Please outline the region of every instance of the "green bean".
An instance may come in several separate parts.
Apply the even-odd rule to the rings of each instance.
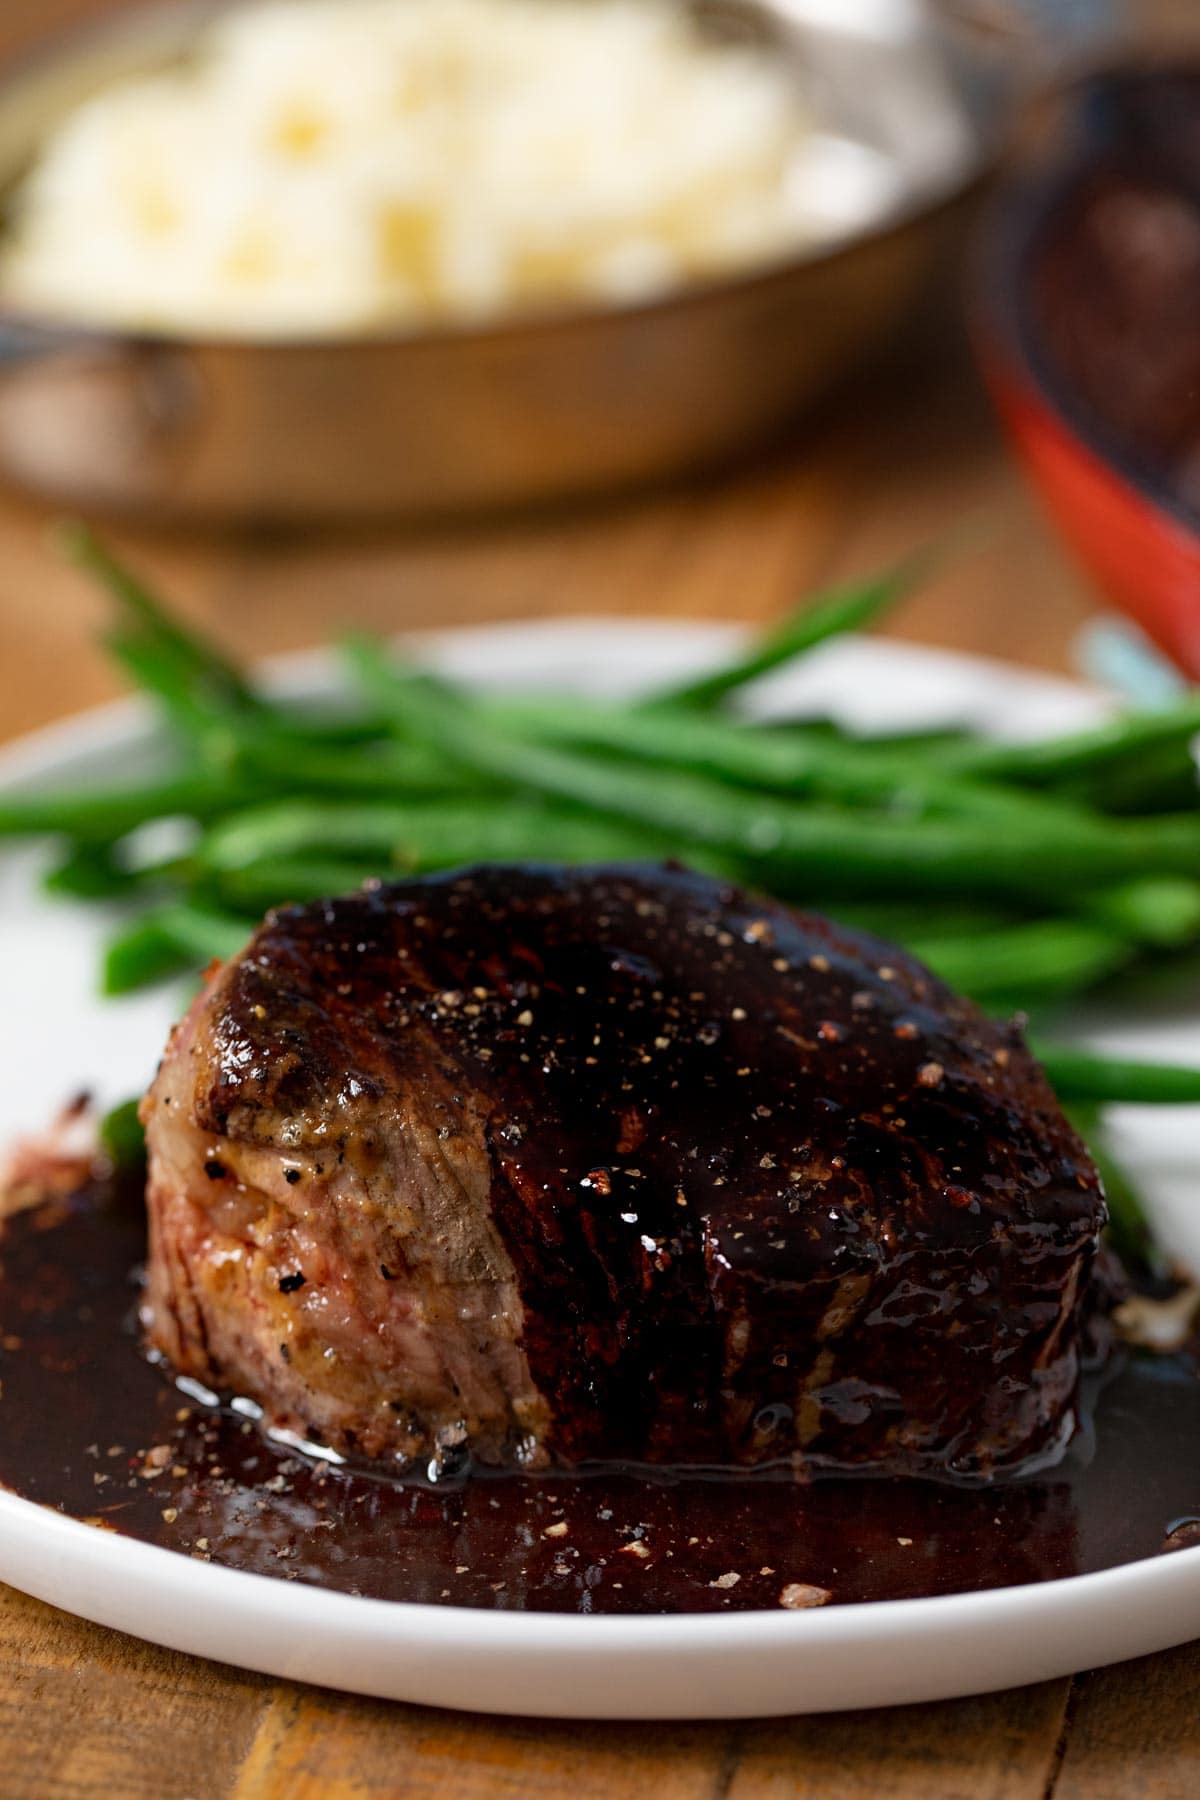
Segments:
[[[682,771],[641,768],[548,748],[517,739],[399,674],[395,676],[394,702],[411,726],[418,723],[434,746],[485,772],[595,810],[618,816],[746,863],[768,882],[780,871],[806,875],[813,890],[831,882],[843,893],[902,892],[1058,898],[1067,886],[1104,883],[1145,873],[1200,872],[1200,821],[1163,821],[1142,829],[1088,818],[1042,826],[1035,815],[1011,817],[999,831],[994,821],[962,818],[924,820],[918,827],[829,807],[810,807],[757,794],[734,793],[723,784]],[[389,678],[385,670],[374,677],[377,687]]]
[[[240,736],[234,756],[235,765],[250,779],[259,778],[275,789],[355,796],[394,796],[479,792],[487,783],[423,745],[392,740],[355,747],[291,741],[273,734],[249,732]]]
[[[313,732],[264,707],[231,706],[225,693],[211,694],[204,683],[197,683],[191,662],[170,644],[164,645],[118,629],[107,638],[108,647],[138,685],[161,700],[171,724],[191,740],[207,766],[240,774],[275,790],[378,794],[432,793],[480,789],[480,781],[419,745],[398,742],[392,737],[373,743],[352,735],[349,742],[338,742],[338,734]]]
[[[342,665],[368,706],[388,729],[409,738],[402,704],[397,704],[406,693],[431,696],[473,707],[477,704],[475,698],[464,695],[452,682],[428,668],[398,661],[386,640],[361,630],[344,633],[337,646]]]
[[[68,557],[98,581],[116,601],[129,624],[139,630],[127,632],[127,642],[139,634],[144,644],[156,644],[177,671],[187,667],[212,697],[237,710],[259,711],[263,704],[231,660],[199,634],[186,630],[150,591],[86,526],[73,522],[59,526],[56,538]]]
[[[102,952],[100,986],[105,997],[116,997],[180,973],[188,967],[189,956],[165,930],[161,929],[154,913],[146,913],[111,935]]]
[[[1182,877],[1162,876],[1138,879],[1094,892],[1081,899],[1081,910],[1096,921],[1147,946],[1162,948],[1175,948],[1192,943],[1200,932],[1200,882]]]
[[[995,988],[977,1002],[991,1017],[1004,1020],[1017,1020],[1025,1031],[1059,1028],[1064,1012],[1068,1012],[1079,996],[1079,990],[1062,992],[1051,988],[1042,992],[1032,991],[1022,985],[1014,989]]]
[[[105,842],[122,836],[149,820],[173,816],[210,817],[248,797],[235,783],[213,771],[189,770],[155,780],[0,796],[0,836],[66,835],[87,842]]]
[[[653,693],[644,704],[707,709],[764,674],[800,656],[833,636],[867,629],[915,586],[930,564],[927,554],[911,557],[879,578],[838,588],[805,603],[759,637],[745,653],[704,675]]]
[[[268,856],[222,872],[215,882],[220,898],[238,910],[258,914],[271,908],[353,892],[370,879],[394,873],[385,857],[324,857],[314,854],[305,856]]]
[[[505,730],[536,741],[587,745],[658,763],[682,767],[734,783],[800,797],[809,794],[851,805],[884,806],[902,811],[961,813],[973,817],[1062,819],[1071,827],[1089,818],[1082,810],[1026,793],[943,775],[935,762],[890,751],[877,751],[862,742],[827,741],[795,731],[746,727],[721,719],[661,708],[640,713],[578,701],[536,700],[497,705],[488,712]]]
[[[50,867],[42,879],[43,890],[52,895],[83,900],[115,900],[136,896],[144,899],[149,892],[171,887],[190,886],[197,873],[190,855],[185,851],[170,856],[139,860],[128,839],[118,839],[110,844],[91,844],[81,841],[71,845],[61,859]]]
[[[1083,917],[1115,937],[1154,948],[1174,948],[1192,943],[1200,931],[1200,883],[1174,877],[1141,879],[1079,895],[1069,894],[1061,897]],[[1029,923],[1011,908],[940,904],[933,900],[907,906],[892,900],[873,903],[833,901],[838,919],[902,943],[924,938],[979,937]],[[812,904],[826,904],[819,896]]]
[[[214,959],[224,960],[240,951],[250,934],[252,923],[195,902],[168,902],[144,914],[114,934],[105,949],[102,967],[102,992],[113,997],[190,968],[195,969]]]
[[[170,902],[157,909],[156,916],[159,925],[180,947],[199,960],[226,959],[238,953],[243,947],[253,927],[253,923],[230,913],[192,901]]]
[[[42,877],[42,891],[52,895],[84,900],[105,900],[121,897],[139,885],[140,874],[121,867],[114,859],[109,846],[76,842]]]
[[[714,715],[752,730],[776,731],[802,735],[825,743],[872,751],[879,754],[892,753],[924,758],[939,755],[946,747],[957,747],[982,741],[978,734],[959,726],[918,727],[881,731],[852,727],[843,720],[829,715],[802,712],[795,714],[774,714],[764,720],[734,714]],[[664,710],[677,711],[684,710],[667,705]],[[540,704],[544,696],[534,697],[534,704]]]
[[[139,1117],[139,1100],[131,1099],[112,1108],[99,1122],[98,1135],[101,1147],[114,1172],[119,1175],[135,1173],[144,1165],[146,1156],[145,1136]]]
[[[940,760],[946,750],[959,748],[980,741],[978,735],[965,728],[948,726],[879,733],[867,731],[851,731],[843,727],[838,730],[838,741],[879,754],[887,753]],[[779,727],[784,721],[770,721],[771,725]]]
[[[1124,716],[1077,733],[1029,743],[1006,744],[986,741],[946,752],[946,767],[957,773],[981,778],[1045,784],[1084,774],[1092,776],[1105,769],[1135,759],[1164,744],[1177,745],[1181,751],[1200,730],[1200,696],[1192,696],[1173,708]]]
[[[1141,874],[1146,877],[1179,876],[1189,879],[1200,879],[1200,813],[1158,815],[1145,819],[1096,821],[1114,832],[1118,842],[1142,857]],[[1124,863],[1114,866],[1113,877],[1122,878],[1132,873]]]
[[[1027,997],[1079,992],[1126,963],[1133,952],[1125,939],[1083,921],[1064,919],[1032,921],[993,931],[975,938],[943,937],[915,937],[905,946],[951,986],[982,1002],[1016,991]]]
[[[204,867],[221,873],[277,859],[310,854],[373,853],[385,867],[395,845],[414,824],[414,807],[407,805],[362,801],[342,805],[328,799],[277,800],[230,813],[211,826],[198,848],[198,859]],[[446,816],[440,807],[436,816]]]
[[[190,670],[179,670],[171,653],[143,640],[138,633],[118,627],[105,635],[103,642],[110,656],[122,667],[133,683],[160,703],[167,725],[182,736],[203,746],[207,761],[226,761],[233,742],[230,727],[237,715],[222,702],[207,695]],[[224,756],[213,755],[214,746],[220,744],[224,750]]]
[[[957,906],[933,903],[905,903],[893,901],[866,902],[808,893],[804,902],[816,910],[830,910],[838,922],[905,946],[912,940],[935,937],[940,940],[952,938],[975,938],[1013,924],[1012,912],[983,905],[961,904]]]
[[[1039,1043],[1034,1048],[1058,1094],[1064,1099],[1097,1103],[1179,1104],[1200,1103],[1200,1069],[1171,1064],[1102,1057],[1072,1047]]]
[[[184,630],[156,597],[84,527],[65,527],[63,541],[70,555],[102,582],[121,607],[122,622],[107,635],[105,644],[138,685],[161,700],[173,722],[194,736],[208,737],[210,760],[215,727],[232,731],[238,749],[249,764],[328,788],[354,778],[357,784],[374,787],[372,770],[356,770],[350,757],[337,761],[338,748],[357,748],[380,734],[377,720],[314,716],[311,702],[303,710],[293,704],[274,705],[257,693],[232,661],[201,635]],[[433,786],[433,774],[415,749],[406,759],[389,746],[383,748],[383,760],[393,767],[399,788],[417,785]],[[293,762],[310,750],[312,762],[299,772]],[[323,749],[331,755],[328,764],[317,754]],[[378,787],[387,779],[380,768]]]
[[[1108,1208],[1108,1238],[1123,1266],[1129,1271],[1161,1272],[1162,1259],[1155,1247],[1152,1228],[1136,1185],[1124,1165],[1115,1158],[1101,1134],[1095,1132],[1087,1142],[1101,1179]]]
[[[347,712],[344,702],[335,697],[297,700],[284,697],[273,701],[271,723],[281,739],[334,749],[350,749],[374,745],[391,735],[389,722],[360,708]]]
[[[314,801],[281,802],[230,815],[213,826],[195,853],[200,864],[220,874],[254,865],[264,868],[271,859],[347,852],[359,857],[369,853],[379,858],[375,873],[416,872],[465,862],[540,859],[571,862],[637,859],[662,855],[671,847],[660,834],[533,800],[509,799],[498,805],[493,801],[396,804],[361,802],[344,805]]]
[[[1155,1252],[1151,1227],[1137,1187],[1124,1167],[1113,1155],[1107,1141],[1103,1115],[1099,1107],[1084,1101],[1066,1101],[1064,1106],[1067,1116],[1085,1143],[1100,1175],[1109,1213],[1107,1237],[1126,1269],[1148,1273],[1158,1272],[1159,1260]]]
[[[1124,816],[1188,810],[1200,804],[1200,784],[1195,761],[1190,753],[1190,738],[1184,742],[1176,738],[1144,749],[1126,761],[1099,764],[1095,769],[1061,779],[1054,784],[1055,793],[1106,813]]]

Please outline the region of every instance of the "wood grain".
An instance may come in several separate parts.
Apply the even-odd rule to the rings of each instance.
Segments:
[[[495,1796],[542,1800],[569,1794],[573,1800],[606,1800],[617,1794],[632,1800],[708,1800],[721,1790],[740,1728],[728,1726],[680,1725],[586,1725],[457,1718],[429,1710],[358,1701],[339,1695],[293,1691],[278,1697],[267,1714],[233,1793],[240,1800],[374,1800],[399,1792],[426,1800],[491,1800]]]
[[[81,1800],[101,1795],[130,1800],[191,1796],[191,1800],[218,1800],[230,1792],[268,1699],[268,1685],[259,1677],[156,1649],[83,1622],[8,1589],[0,1589],[0,1791],[10,1800]]]
[[[822,1800],[833,1794],[840,1800],[875,1800],[883,1790],[894,1800],[1042,1800],[1064,1722],[1070,1683],[1061,1681],[953,1703],[879,1711],[861,1711],[755,1725],[743,1741],[728,1790],[729,1800]]]
[[[1200,1724],[1197,1719],[1197,1695],[1200,1691],[1200,1644],[1193,1644],[1078,1678],[1071,1699],[1068,1725],[1053,1800],[1191,1800],[1200,1790]]]
[[[781,1721],[684,1726],[563,1725],[456,1715],[299,1688],[144,1646],[0,1588],[0,1794],[13,1800],[383,1800],[500,1800],[568,1796],[575,1800],[875,1800],[1177,1800],[1200,1792],[1200,1645],[1064,1682],[942,1705]],[[975,539],[888,628],[902,635],[1063,670],[1092,597],[1053,539],[1000,445],[965,355],[950,293],[882,369],[869,371],[778,454],[721,482],[568,514],[410,536],[194,539],[123,532],[116,535],[187,611],[247,656],[317,642],[350,621],[389,630],[535,615],[598,612],[762,619],[817,583],[870,569],[968,519]],[[114,694],[118,685],[94,643],[104,610],[89,588],[48,553],[46,513],[25,500],[0,495],[0,739]],[[103,9],[102,0],[4,0],[0,44],[13,45],[69,17]],[[1187,6],[1161,3],[1180,22]]]

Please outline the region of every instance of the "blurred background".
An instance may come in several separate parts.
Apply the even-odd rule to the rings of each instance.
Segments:
[[[0,25],[0,645],[0,731],[5,737],[109,694],[114,678],[91,643],[101,605],[46,548],[46,523],[66,510],[102,520],[180,606],[249,655],[313,643],[352,623],[389,631],[518,617],[623,612],[762,620],[832,579],[869,571],[967,521],[967,545],[901,614],[903,634],[1059,669],[1076,664],[1079,628],[1100,609],[1130,612],[1190,674],[1200,665],[1200,12],[1189,0],[782,0],[777,6],[706,0],[691,14],[573,0],[411,0],[411,5],[138,6],[92,0],[8,0]]]

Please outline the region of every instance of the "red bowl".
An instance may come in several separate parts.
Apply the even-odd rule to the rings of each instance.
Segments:
[[[1038,309],[1047,249],[1060,244],[1082,196],[1097,194],[1097,181],[1133,183],[1147,193],[1163,174],[1163,156],[1181,149],[1196,164],[1175,192],[1177,203],[1194,205],[1200,244],[1200,69],[1145,68],[1096,73],[1060,95],[1055,147],[999,190],[982,223],[973,272],[972,327],[979,362],[998,411],[1038,491],[1071,548],[1111,601],[1132,617],[1191,677],[1200,678],[1200,507],[1174,490],[1168,460],[1137,438],[1121,415],[1131,384],[1121,366],[1129,342],[1113,337],[1114,405],[1103,401],[1103,369],[1091,368],[1091,391],[1085,393],[1049,340],[1044,309]],[[1080,343],[1103,344],[1105,321],[1097,332],[1096,309],[1113,299],[1084,260],[1063,343],[1077,355]],[[1154,361],[1154,319],[1150,319],[1141,359]],[[1200,283],[1191,294],[1200,356]],[[1158,369],[1158,392],[1178,398],[1179,384],[1164,386]],[[1125,286],[1123,304],[1140,290]],[[1194,412],[1200,429],[1200,390]]]

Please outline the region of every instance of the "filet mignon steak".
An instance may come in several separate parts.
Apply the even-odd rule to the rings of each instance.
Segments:
[[[1055,1458],[1074,1430],[1084,1308],[1105,1204],[1096,1172],[1015,1027],[994,1024],[894,946],[675,867],[482,867],[272,912],[242,955],[215,969],[170,1043],[143,1108],[150,1156],[147,1334],[177,1370],[258,1401],[270,1423],[341,1452],[458,1467],[466,1456],[521,1468],[596,1460],[880,1471],[978,1480]]]

